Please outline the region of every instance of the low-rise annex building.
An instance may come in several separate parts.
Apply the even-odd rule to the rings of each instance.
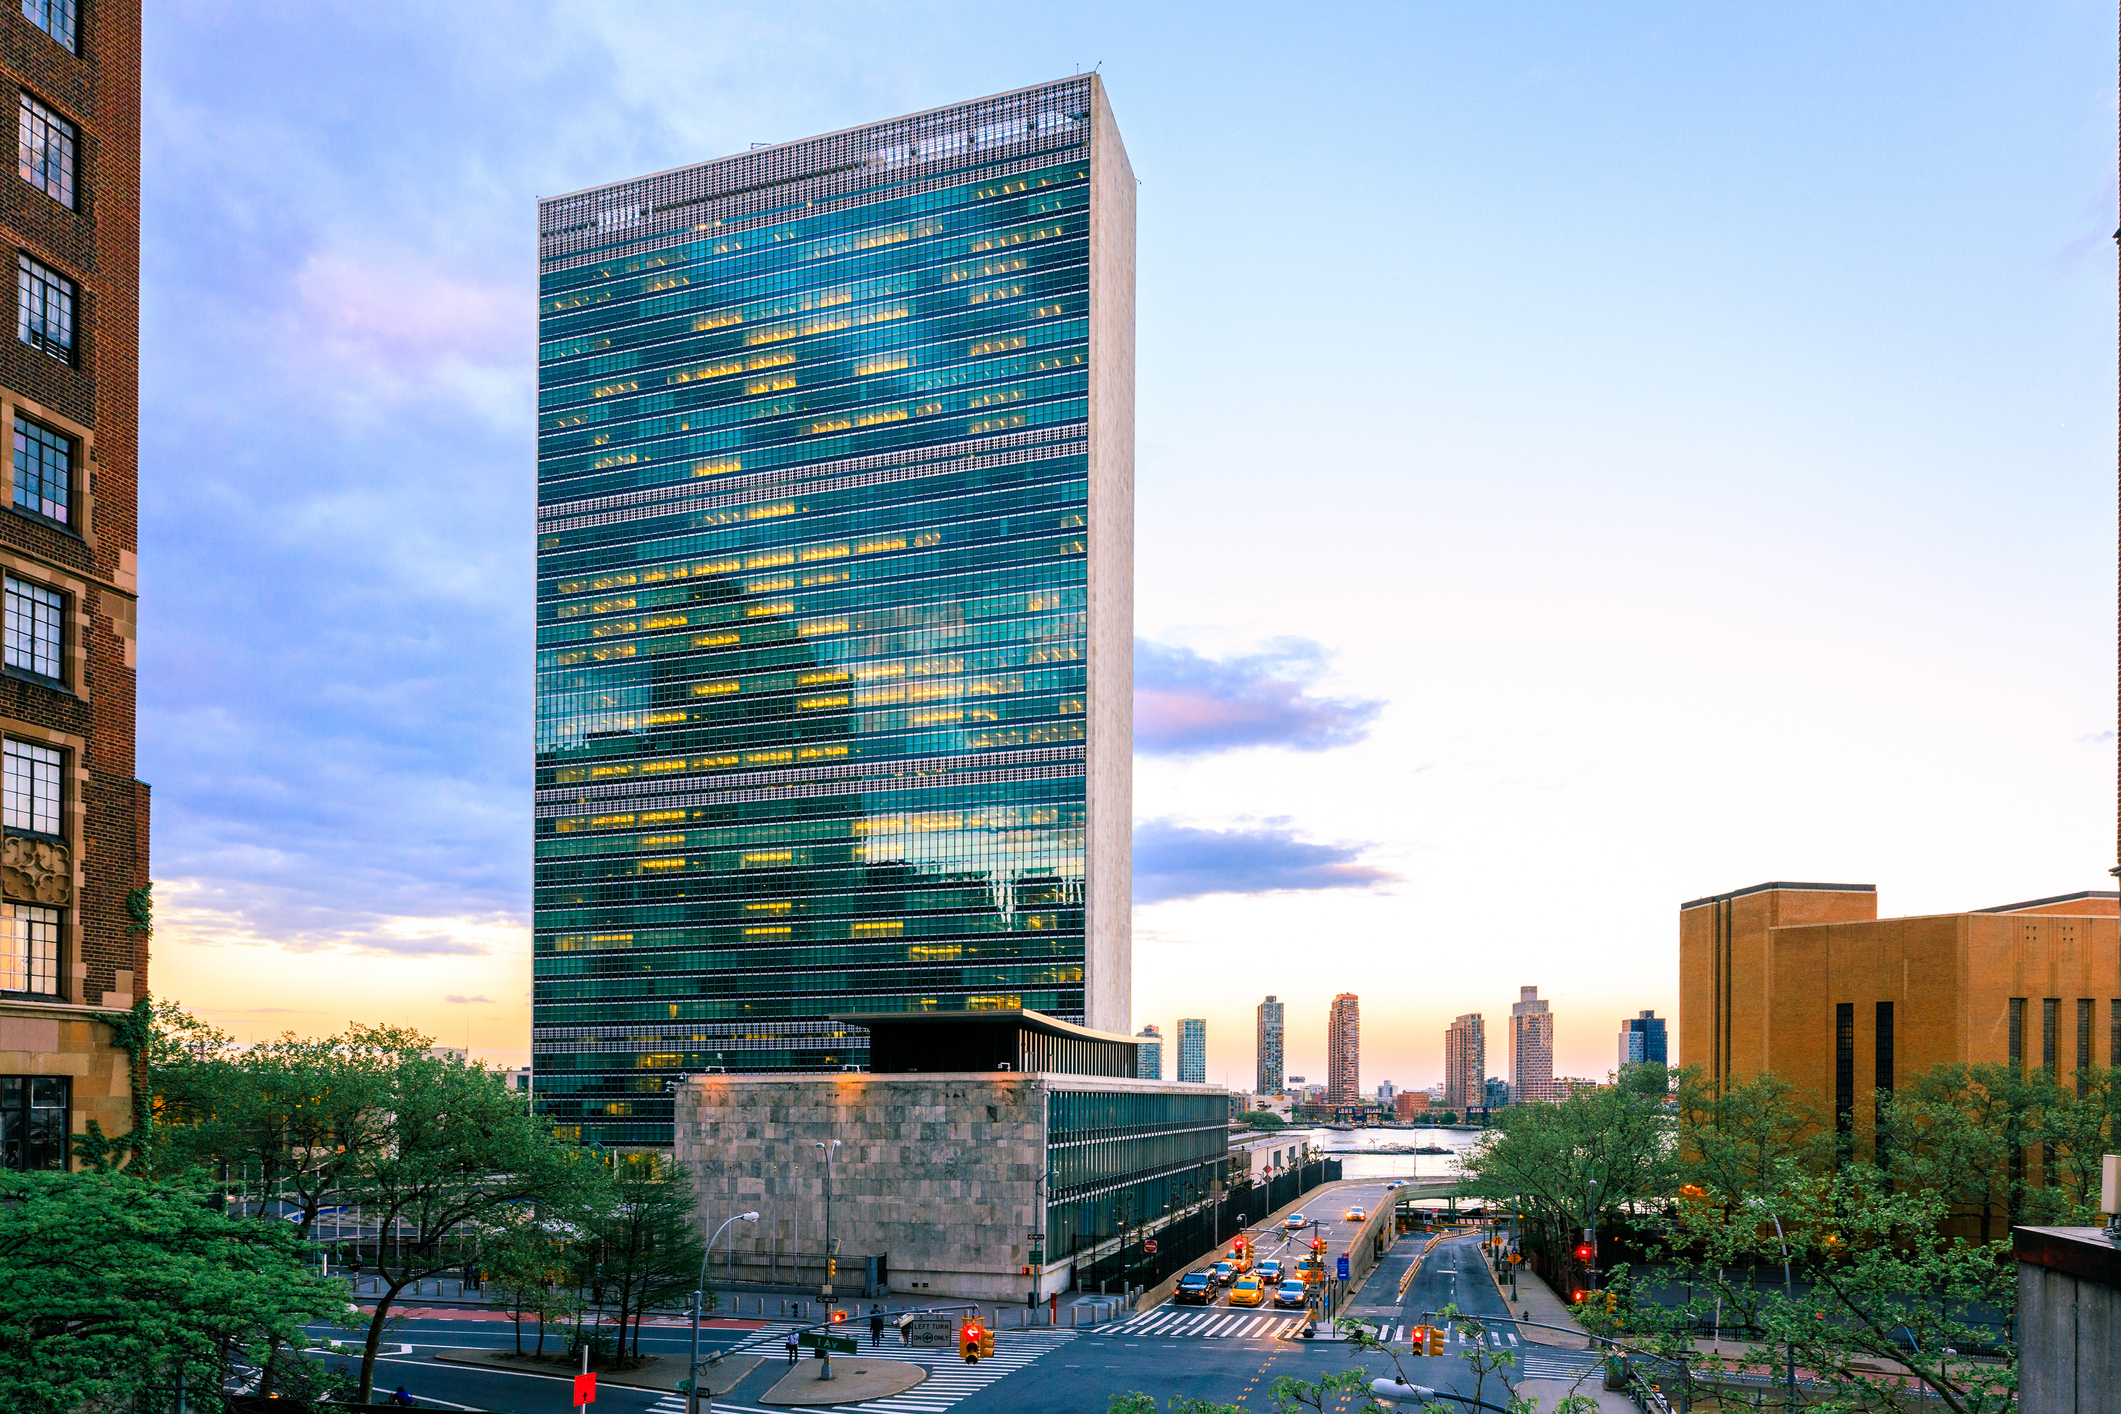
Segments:
[[[833,1022],[867,1029],[872,1069],[803,1077],[711,1074],[688,1077],[678,1088],[674,1156],[694,1174],[704,1232],[721,1232],[713,1265],[743,1278],[797,1280],[859,1296],[879,1282],[898,1292],[1019,1301],[1070,1290],[1077,1272],[1213,1202],[1228,1177],[1229,1100],[1222,1088],[1136,1079],[1135,1039],[1097,1032],[1029,1010],[835,1016]],[[756,1223],[723,1223],[746,1211],[760,1214]]]

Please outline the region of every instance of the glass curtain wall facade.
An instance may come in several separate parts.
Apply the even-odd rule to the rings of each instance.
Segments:
[[[1058,1092],[1048,1096],[1048,1167],[1053,1176],[1045,1226],[1048,1258],[1056,1260],[1207,1197],[1227,1172],[1229,1106],[1226,1094]]]
[[[830,1013],[1023,1008],[1126,1033],[1131,654],[1132,177],[1094,75],[541,202],[541,253],[533,1087],[542,1108],[586,1137],[623,1145],[671,1143],[670,1077],[685,1071],[833,1071],[866,1064],[866,1033]]]

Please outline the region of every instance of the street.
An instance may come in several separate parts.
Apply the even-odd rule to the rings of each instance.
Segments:
[[[1464,1314],[1495,1321],[1509,1313],[1485,1269],[1479,1233],[1447,1233],[1436,1240],[1420,1232],[1400,1236],[1343,1313],[1372,1323],[1398,1353],[1398,1365],[1379,1353],[1360,1357],[1321,1326],[1318,1340],[1300,1338],[1302,1312],[1230,1308],[1223,1292],[1212,1306],[1176,1306],[1167,1300],[1123,1321],[1081,1329],[999,1330],[991,1359],[967,1367],[954,1350],[913,1351],[887,1341],[880,1355],[923,1365],[932,1373],[905,1393],[848,1407],[887,1414],[1097,1414],[1115,1394],[1138,1390],[1162,1399],[1177,1393],[1263,1407],[1265,1387],[1281,1375],[1311,1380],[1358,1364],[1380,1378],[1403,1372],[1415,1382],[1470,1395],[1476,1384],[1467,1360],[1479,1351],[1455,1333],[1438,1356],[1413,1356],[1410,1331],[1430,1312],[1452,1303]],[[437,1350],[463,1347],[514,1348],[513,1326],[493,1312],[454,1312],[415,1306],[391,1327],[392,1353],[379,1358],[375,1388],[380,1396],[403,1384],[425,1406],[541,1414],[571,1409],[571,1387],[566,1375],[493,1370],[442,1364],[431,1358]],[[768,1414],[758,1398],[787,1373],[782,1342],[793,1321],[721,1318],[702,1328],[702,1350],[761,1356],[765,1362],[729,1394],[711,1401],[714,1414]],[[1496,1324],[1482,1338],[1486,1354],[1514,1356],[1512,1377],[1573,1379],[1596,1366],[1588,1352],[1524,1342],[1512,1327]],[[1382,1181],[1338,1185],[1315,1194],[1303,1208],[1327,1242],[1329,1262],[1357,1231],[1342,1213],[1390,1200]],[[680,1414],[683,1396],[599,1384],[597,1409]],[[1277,1257],[1291,1270],[1315,1231],[1254,1230],[1259,1258]],[[643,1328],[642,1351],[682,1357],[689,1344],[689,1327],[674,1321]],[[866,1355],[867,1329],[856,1326]],[[1490,1375],[1486,1398],[1498,1388]]]

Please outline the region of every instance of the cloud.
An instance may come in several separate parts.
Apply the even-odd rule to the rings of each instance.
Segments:
[[[1310,696],[1306,687],[1326,670],[1326,653],[1316,641],[1280,637],[1255,654],[1213,660],[1189,648],[1136,640],[1134,745],[1137,753],[1187,756],[1254,746],[1273,746],[1317,752],[1361,741],[1384,704],[1378,701]]]
[[[1366,889],[1397,881],[1397,874],[1354,861],[1371,846],[1364,844],[1323,844],[1299,840],[1285,821],[1273,820],[1221,830],[1199,828],[1164,819],[1138,823],[1133,833],[1133,903],[1144,905],[1218,894],[1250,895],[1290,891]]]
[[[492,998],[481,995],[468,996],[460,994],[448,994],[443,999],[445,1003],[460,1005],[469,1004],[495,1004]]]
[[[528,926],[512,914],[391,913],[312,897],[305,889],[280,887],[266,880],[210,881],[179,877],[157,881],[158,933],[172,940],[209,947],[269,947],[300,955],[328,953],[406,958],[480,956],[528,953]],[[227,873],[239,876],[257,864],[228,864]]]

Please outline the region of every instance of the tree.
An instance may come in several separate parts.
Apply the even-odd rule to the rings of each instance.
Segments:
[[[1545,1256],[1557,1277],[1562,1253],[1573,1248],[1566,1235],[1583,1228],[1595,1228],[1601,1214],[1629,1205],[1662,1202],[1673,1186],[1665,1069],[1649,1063],[1631,1068],[1620,1084],[1575,1094],[1560,1103],[1519,1105],[1505,1109],[1462,1162],[1472,1192],[1499,1201],[1515,1200],[1532,1233],[1534,1250]]]
[[[1817,1171],[1831,1159],[1831,1139],[1818,1112],[1804,1101],[1793,1086],[1772,1073],[1762,1073],[1741,1081],[1708,1082],[1694,1067],[1678,1073],[1673,1105],[1676,1121],[1674,1153],[1677,1186],[1720,1206],[1727,1214],[1736,1211],[1750,1195],[1782,1189],[1801,1173]]]
[[[1880,1103],[1889,1137],[1886,1167],[1897,1183],[1935,1190],[1946,1197],[1950,1214],[1963,1220],[1984,1243],[1995,1237],[1999,1217],[2005,1232],[2026,1218],[2029,1202],[2044,1211],[2070,1207],[2066,1195],[2034,1195],[2040,1166],[2027,1164],[2028,1151],[2052,1141],[2070,1126],[2061,1113],[2079,1104],[2042,1070],[2023,1075],[2004,1065],[1945,1064],[1925,1073]],[[2083,1142],[2082,1134],[2069,1136],[2075,1144]]]
[[[305,1324],[334,1319],[348,1307],[345,1283],[323,1278],[288,1225],[215,1212],[200,1194],[122,1173],[0,1173],[0,1320],[0,1407],[37,1414],[73,1414],[85,1408],[107,1408],[183,1384],[199,1393],[221,1389],[238,1357],[263,1362],[277,1349],[302,1346]]]
[[[535,1354],[542,1356],[548,1328],[580,1318],[581,1296],[577,1273],[565,1240],[538,1222],[526,1222],[496,1235],[482,1253],[482,1264],[494,1286],[497,1303],[509,1312],[514,1328],[516,1354],[524,1354],[521,1325],[526,1316],[536,1318],[538,1328]]]
[[[305,1040],[289,1033],[261,1045],[239,1049],[196,1025],[178,1030],[180,1013],[168,1019],[173,1031],[154,1076],[169,1097],[160,1160],[170,1170],[192,1165],[257,1175],[259,1203],[277,1202],[305,1239],[335,1191],[385,1143],[390,1131],[391,1077],[403,1059],[426,1051],[430,1039],[403,1027],[355,1025],[339,1036]]]
[[[692,1182],[683,1166],[655,1154],[621,1155],[612,1167],[606,1189],[598,1196],[590,1229],[601,1259],[602,1280],[617,1306],[618,1350],[626,1350],[630,1320],[632,1353],[638,1358],[641,1321],[648,1307],[688,1299],[701,1270],[703,1254],[702,1236],[697,1227]]]
[[[399,1055],[388,1076],[389,1121],[383,1143],[343,1177],[341,1191],[377,1229],[377,1266],[383,1286],[368,1326],[356,1398],[365,1403],[372,1390],[374,1365],[392,1305],[405,1288],[418,1280],[469,1267],[487,1243],[522,1217],[568,1221],[583,1217],[600,1181],[598,1166],[588,1154],[557,1139],[548,1122],[530,1111],[526,1098],[507,1089],[498,1076],[467,1060],[409,1053]]]
[[[1270,1131],[1284,1129],[1287,1123],[1282,1117],[1272,1111],[1255,1109],[1244,1112],[1240,1122],[1251,1128]]]
[[[1622,1270],[1610,1284],[1614,1308],[1585,1302],[1578,1315],[1594,1331],[1625,1336],[1666,1356],[1687,1383],[1745,1368],[1753,1372],[1804,1369],[1836,1407],[1910,1411],[1943,1405],[1957,1414],[1992,1414],[2010,1408],[2015,1379],[2007,1325],[2016,1289],[2007,1243],[1977,1244],[1945,1233],[1950,1203],[1940,1191],[1893,1186],[1868,1162],[1852,1162],[1790,1177],[1778,1187],[1750,1193],[1733,1209],[1708,1193],[1681,1198],[1668,1220],[1656,1284],[1690,1283],[1691,1298],[1677,1309],[1658,1304],[1650,1285]],[[1755,1331],[1745,1354],[1735,1360],[1694,1357],[1691,1340],[1715,1307],[1724,1325]],[[1786,1262],[1790,1284],[1761,1288],[1729,1275]]]

